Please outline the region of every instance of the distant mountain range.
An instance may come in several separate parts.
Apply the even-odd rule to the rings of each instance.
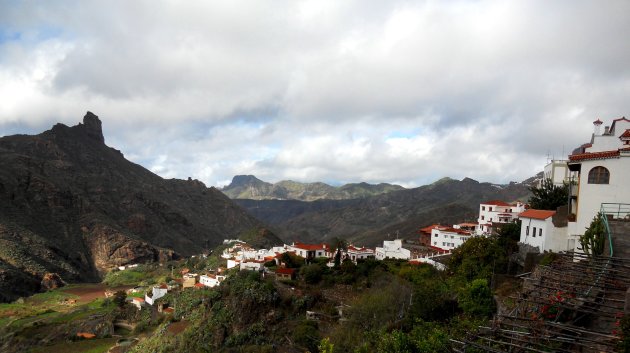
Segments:
[[[328,200],[342,200],[364,198],[405,189],[401,186],[384,183],[379,184],[357,183],[346,184],[339,187],[335,187],[321,182],[307,183],[302,183],[288,180],[275,183],[269,183],[261,180],[252,175],[236,175],[228,186],[224,187],[221,191],[232,199],[273,200],[298,200],[303,201]]]
[[[163,179],[142,167],[125,159],[121,152],[105,145],[100,119],[88,111],[82,123],[72,127],[58,123],[50,130],[34,136],[17,135],[0,138],[0,302],[39,291],[42,277],[47,272],[57,273],[66,281],[96,281],[106,270],[124,264],[171,259],[179,254],[189,255],[211,249],[224,239],[246,235],[268,245],[281,242],[271,232],[261,230],[262,223],[251,216],[215,188],[207,188],[201,181],[191,180]]]
[[[507,185],[500,185],[480,182],[467,178],[460,181],[448,178],[444,178],[432,184],[412,189],[403,189],[365,198],[344,200],[319,200],[312,202],[293,200],[253,200],[239,199],[235,201],[246,209],[255,217],[272,226],[276,234],[288,242],[293,240],[308,241],[325,241],[335,237],[353,241],[360,245],[377,245],[385,239],[391,239],[397,236],[404,238],[416,238],[418,229],[432,223],[449,224],[466,221],[476,221],[479,203],[489,200],[498,199],[510,202],[518,200],[525,201],[530,197],[529,183],[511,183]],[[532,182],[536,178],[531,178],[527,181]]]

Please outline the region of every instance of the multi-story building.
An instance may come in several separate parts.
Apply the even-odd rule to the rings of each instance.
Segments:
[[[517,202],[513,204],[509,204],[503,201],[497,200],[492,200],[480,204],[479,209],[479,213],[478,224],[475,232],[480,235],[483,234],[491,234],[496,229],[496,225],[514,222],[518,217],[519,214],[525,210],[525,204],[521,202]]]
[[[630,177],[630,121],[624,117],[614,120],[610,126],[606,126],[602,134],[599,127],[603,124],[599,119],[594,122],[594,130],[590,142],[579,147],[570,155],[568,165],[570,170],[577,173],[577,188],[572,188],[570,197],[569,212],[569,223],[568,227],[569,241],[573,241],[575,250],[580,251],[578,239],[605,204],[630,204],[630,189],[628,181]]]
[[[451,250],[456,248],[460,246],[471,237],[473,236],[471,232],[462,229],[458,229],[453,227],[443,226],[436,226],[431,231],[431,246],[443,250]]]

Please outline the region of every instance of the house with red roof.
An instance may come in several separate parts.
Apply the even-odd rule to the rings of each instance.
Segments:
[[[370,248],[362,247],[358,247],[350,244],[345,252],[344,258],[352,261],[356,264],[358,260],[363,260],[371,258],[375,258],[375,250]]]
[[[138,297],[133,297],[131,303],[135,306],[136,306],[138,310],[141,310],[142,306],[146,303],[145,302],[144,298]]]
[[[630,120],[623,117],[613,120],[609,126],[605,126],[603,134],[600,130],[601,120],[593,121],[594,129],[590,143],[584,144],[573,151],[569,158],[568,166],[570,170],[577,173],[577,187],[571,188],[569,208],[570,218],[568,228],[569,239],[575,241],[574,249],[579,252],[580,248],[578,239],[604,205],[609,204],[630,204],[630,141]],[[616,216],[622,218],[628,216],[628,209]]]
[[[518,219],[518,215],[525,210],[525,204],[521,202],[516,202],[511,204],[500,200],[490,200],[480,204],[479,209],[479,216],[477,222],[478,224],[475,232],[480,235],[485,234],[492,234],[500,224],[504,224],[513,222]]]
[[[431,242],[430,247],[431,247],[437,250],[444,250],[446,251],[454,249],[460,246],[474,235],[471,231],[465,230],[464,229],[447,226],[442,226],[438,225],[432,227],[431,232]]]
[[[322,257],[329,258],[332,256],[329,245],[324,243],[316,244],[307,244],[298,242],[294,242],[293,244],[287,247],[287,252],[295,252],[295,254],[304,258],[308,261],[309,260]]]
[[[430,247],[432,244],[432,230],[440,227],[440,224],[435,224],[422,228],[418,230],[419,237],[419,241],[420,245],[427,247]]]
[[[573,244],[569,242],[566,225],[559,222],[554,223],[554,216],[557,211],[529,209],[520,214],[519,217],[522,221],[521,226],[520,243],[525,244],[533,248],[537,248],[539,253],[543,253],[547,251],[558,252],[573,250]]]
[[[295,279],[295,269],[291,268],[287,268],[281,267],[282,268],[278,268],[275,270],[276,278],[279,280],[291,280]]]

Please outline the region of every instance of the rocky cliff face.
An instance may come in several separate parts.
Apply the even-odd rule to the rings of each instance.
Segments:
[[[35,136],[17,135],[0,138],[0,277],[0,300],[10,300],[38,289],[44,274],[50,272],[59,274],[64,281],[96,281],[103,272],[116,266],[132,263],[170,259],[178,254],[189,255],[217,245],[225,238],[235,237],[261,224],[219,191],[195,180],[165,180],[142,167],[126,160],[121,152],[105,145],[99,118],[88,111],[81,124],[71,127],[58,123],[50,130]]]

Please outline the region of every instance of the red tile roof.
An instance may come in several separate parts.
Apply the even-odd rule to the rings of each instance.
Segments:
[[[524,218],[528,218],[535,219],[544,220],[552,216],[557,212],[555,211],[530,209],[523,212],[519,215],[519,217]]]
[[[427,233],[431,233],[432,230],[437,228],[441,226],[438,224],[434,224],[429,226],[428,226],[419,230],[421,232]]]
[[[277,268],[275,272],[275,273],[284,274],[292,275],[295,271],[295,269],[291,268]]]
[[[204,287],[204,286],[203,284],[198,282],[199,283],[195,283],[195,287],[200,288]]]
[[[473,227],[478,225],[478,223],[476,222],[463,222],[465,223],[460,223],[459,226],[464,227]]]
[[[624,133],[620,135],[620,138],[630,138],[630,129],[626,129]]]
[[[368,248],[363,247],[359,248],[358,248],[354,246],[350,245],[347,250],[349,251],[362,252],[373,252],[373,250]]]
[[[319,244],[307,244],[296,242],[293,246],[300,249],[309,251],[320,250],[327,250],[328,246],[328,245],[323,243]]]
[[[507,203],[500,200],[493,200],[489,201],[480,203],[483,205],[488,205],[505,206],[509,206],[511,205]]]
[[[595,159],[603,159],[607,158],[616,157],[620,155],[619,150],[614,151],[591,152],[590,152],[579,154],[569,155],[569,160],[572,161],[577,161]]]

